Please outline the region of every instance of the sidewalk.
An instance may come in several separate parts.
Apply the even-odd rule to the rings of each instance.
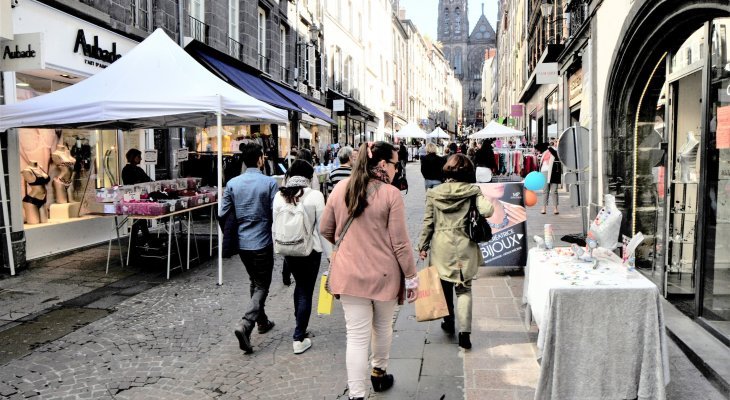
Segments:
[[[224,286],[216,286],[217,270],[213,261],[172,275],[168,282],[156,272],[144,276],[141,270],[111,267],[109,277],[103,274],[107,255],[105,249],[71,255],[50,265],[0,280],[0,316],[15,311],[30,314],[0,327],[0,351],[7,353],[0,362],[0,398],[92,399],[346,399],[345,326],[341,307],[337,303],[331,316],[312,315],[310,329],[314,336],[312,349],[301,355],[292,354],[293,288],[282,285],[281,260],[277,259],[271,290],[265,308],[277,326],[266,335],[252,334],[254,354],[244,356],[231,330],[249,296],[249,281],[239,259],[233,258],[224,261]],[[459,350],[454,338],[440,330],[440,321],[416,323],[413,305],[404,305],[394,316],[394,334],[389,371],[396,376],[395,386],[385,393],[371,394],[370,399],[533,399],[538,370],[534,350],[536,327],[524,328],[521,302],[523,277],[521,270],[483,268],[474,284],[474,326],[472,351]],[[668,389],[670,399],[723,399],[670,340],[672,382]],[[409,235],[415,246],[419,238],[425,193],[418,163],[408,164],[410,191],[405,197]],[[528,237],[541,232],[543,222],[555,223],[557,234],[579,232],[579,215],[564,205],[559,216],[539,214],[539,207],[528,208]],[[35,334],[51,331],[53,339],[34,341]],[[561,193],[561,203],[567,203],[567,196]]]

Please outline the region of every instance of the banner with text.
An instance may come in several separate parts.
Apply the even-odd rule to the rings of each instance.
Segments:
[[[488,242],[478,244],[484,259],[483,266],[492,267],[521,267],[526,265],[528,249],[526,220],[527,216],[524,204],[524,188],[522,182],[506,182],[504,183],[485,183],[477,184],[488,201],[491,201],[494,208],[494,214],[487,219],[492,228],[493,238]]]

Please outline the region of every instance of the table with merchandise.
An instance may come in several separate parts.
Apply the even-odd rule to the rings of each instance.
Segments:
[[[160,221],[168,235],[167,240],[167,279],[170,278],[172,242],[174,236],[178,255],[179,265],[171,269],[183,268],[183,262],[177,235],[176,220],[185,227],[187,239],[186,269],[189,269],[191,260],[200,259],[196,239],[194,242],[196,257],[190,258],[190,244],[193,227],[193,212],[208,208],[210,216],[208,233],[210,255],[212,256],[213,246],[213,238],[217,201],[217,192],[215,187],[200,187],[200,178],[182,178],[182,179],[159,181],[142,184],[102,189],[97,190],[97,211],[89,214],[113,218],[113,229],[116,233],[116,239],[119,245],[121,265],[129,265],[130,255],[133,239],[131,234],[128,241],[126,264],[122,252],[120,234],[127,222],[131,226],[135,220]],[[107,268],[108,272],[111,255],[111,248],[114,239],[110,239],[108,245]]]
[[[526,311],[527,322],[534,320],[539,330],[537,345],[541,368],[535,399],[633,399],[665,399],[665,387],[669,381],[668,354],[661,296],[656,286],[637,271],[628,269],[619,257],[607,250],[600,248],[594,250],[592,262],[576,257],[571,248],[561,247],[549,250],[533,248],[529,252],[525,275],[523,301],[527,306]]]

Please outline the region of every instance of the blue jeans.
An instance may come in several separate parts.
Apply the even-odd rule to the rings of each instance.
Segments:
[[[239,255],[245,267],[250,279],[250,300],[243,317],[244,321],[244,327],[248,333],[252,330],[255,323],[264,324],[269,320],[265,312],[265,301],[268,295],[272,277],[274,263],[273,252],[273,245],[271,245],[259,250],[239,250]]]
[[[425,189],[427,190],[435,187],[441,184],[442,182],[439,180],[437,180],[425,179]]]
[[[286,262],[295,280],[295,287],[293,296],[296,325],[293,336],[293,341],[302,341],[305,337],[312,310],[312,298],[319,271],[322,253],[314,251],[309,256],[303,257],[285,257]]]

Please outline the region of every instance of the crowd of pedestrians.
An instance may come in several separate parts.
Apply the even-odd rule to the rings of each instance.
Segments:
[[[259,144],[249,143],[240,147],[246,171],[228,182],[221,204],[220,216],[233,213],[237,226],[238,253],[250,279],[250,298],[233,330],[242,351],[248,354],[254,351],[251,336],[256,326],[258,334],[265,334],[276,325],[266,316],[265,305],[272,279],[275,253],[284,256],[284,282],[294,277],[295,285],[293,299],[295,318],[292,335],[292,349],[295,354],[302,354],[314,346],[307,330],[312,310],[312,300],[323,256],[330,261],[328,280],[329,290],[339,301],[344,312],[347,337],[346,366],[350,399],[367,399],[369,390],[384,391],[393,386],[395,377],[387,372],[393,330],[392,319],[396,305],[417,300],[419,287],[415,254],[408,234],[401,180],[408,154],[405,147],[383,142],[362,144],[358,150],[345,145],[335,153],[339,166],[330,172],[327,182],[328,196],[310,187],[315,172],[311,156],[300,157],[304,152],[291,153],[282,187],[278,186],[274,178],[261,173],[265,164],[263,150]],[[450,158],[438,156],[435,144],[428,144],[421,160],[421,169],[426,179],[426,209],[419,248],[420,258],[430,257],[430,264],[438,269],[449,310],[441,326],[449,335],[458,332],[459,346],[464,349],[471,349],[471,282],[482,262],[480,250],[464,231],[464,222],[470,207],[475,206],[481,215],[488,218],[493,212],[493,206],[475,185],[475,168],[466,146],[449,148]]]

